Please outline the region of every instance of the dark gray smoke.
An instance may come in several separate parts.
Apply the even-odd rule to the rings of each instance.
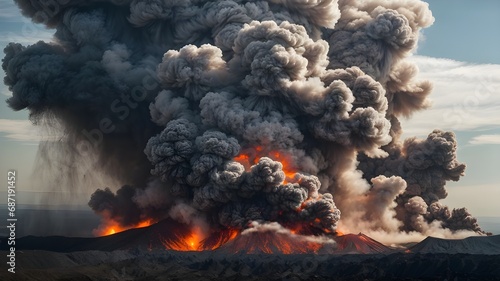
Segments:
[[[306,226],[308,233],[335,232],[342,212],[342,226],[351,231],[418,232],[427,234],[438,229],[482,231],[465,209],[451,211],[437,201],[446,197],[445,183],[462,177],[465,167],[456,160],[456,141],[452,132],[433,131],[426,140],[411,139],[400,141],[402,130],[398,120],[428,106],[427,96],[431,90],[430,82],[416,80],[417,68],[404,59],[416,48],[420,30],[432,24],[433,18],[427,4],[418,0],[377,0],[371,1],[325,0],[309,1],[287,0],[250,1],[238,0],[215,1],[131,0],[54,1],[16,0],[25,15],[56,30],[52,43],[42,42],[26,47],[13,43],[6,48],[2,66],[6,73],[5,82],[14,94],[7,102],[15,110],[29,109],[33,120],[57,120],[63,124],[67,149],[66,159],[96,156],[98,160],[97,169],[126,185],[114,192],[107,188],[97,190],[88,203],[98,214],[123,226],[133,226],[146,219],[158,220],[169,216],[187,222],[204,220],[212,228],[248,228],[252,222],[278,222],[287,227]]]

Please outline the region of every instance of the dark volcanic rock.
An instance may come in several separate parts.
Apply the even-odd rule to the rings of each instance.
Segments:
[[[457,254],[473,254],[496,255],[500,255],[500,235],[496,235],[494,236],[480,236],[470,237],[463,239],[451,240],[453,239],[444,239],[432,237],[428,237],[419,243],[409,248],[410,251],[414,253],[434,253]]]
[[[357,235],[353,234],[348,234],[335,237],[334,239],[337,243],[337,247],[335,253],[344,254],[366,254],[389,253],[394,251],[392,249],[373,239],[361,233]]]
[[[164,220],[148,227],[132,229],[108,236],[86,238],[76,237],[50,236],[45,237],[29,236],[16,239],[16,250],[41,250],[57,252],[64,252],[87,251],[91,250],[108,251],[135,249],[165,249],[161,241],[171,236],[183,236],[190,231],[186,226],[175,221],[171,220]],[[0,243],[0,250],[7,250],[7,243]]]
[[[17,263],[16,274],[12,274],[2,269],[0,273],[0,280],[150,280],[353,280],[500,280],[500,255],[434,254],[414,254],[396,253],[388,255],[317,255],[309,254],[295,255],[243,254],[229,255],[218,252],[133,251],[119,251],[109,252],[91,251],[68,253],[60,253],[41,251],[25,251],[17,253]]]

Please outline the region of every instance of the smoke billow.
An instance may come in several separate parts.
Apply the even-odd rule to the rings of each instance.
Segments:
[[[308,1],[286,0],[249,1],[241,0],[209,1],[198,0],[172,1],[146,0],[55,1],[51,4],[30,0],[15,0],[25,15],[56,30],[53,40],[28,46],[12,43],[6,47],[2,66],[6,73],[5,81],[14,95],[7,102],[13,110],[29,109],[33,120],[57,120],[64,126],[66,159],[96,158],[96,169],[125,185],[115,192],[108,188],[96,190],[88,203],[94,211],[122,226],[133,226],[144,220],[158,220],[168,217],[187,223],[204,224],[203,229],[248,228],[257,223],[277,223],[290,229],[300,225],[303,233],[334,233],[339,223],[349,231],[429,234],[433,232],[469,230],[482,233],[476,221],[465,209],[451,210],[438,202],[447,196],[446,181],[457,181],[464,173],[465,166],[456,160],[456,140],[453,133],[436,130],[424,140],[413,138],[400,141],[402,129],[398,120],[427,107],[431,84],[417,79],[418,68],[404,59],[417,47],[420,30],[431,25],[434,20],[427,4],[418,0],[380,0],[366,1],[328,0]]]

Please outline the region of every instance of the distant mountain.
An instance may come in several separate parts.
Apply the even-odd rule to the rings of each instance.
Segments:
[[[351,234],[329,237],[334,240],[329,243],[318,238],[307,237],[277,232],[255,232],[238,236],[233,240],[222,246],[219,250],[223,252],[234,253],[261,254],[259,253],[272,254],[277,254],[281,253],[290,254],[304,254],[308,253],[329,254],[370,254],[389,253],[394,251],[386,246],[361,233],[357,235]]]
[[[432,237],[428,237],[419,243],[409,248],[409,251],[415,253],[436,253],[459,254],[471,254],[494,255],[500,255],[500,235],[493,236],[478,236],[455,240],[438,238]]]
[[[392,249],[373,239],[369,237],[362,233],[357,234],[348,234],[340,236],[334,238],[337,243],[337,247],[335,253],[346,254],[367,254],[386,253],[393,252]]]

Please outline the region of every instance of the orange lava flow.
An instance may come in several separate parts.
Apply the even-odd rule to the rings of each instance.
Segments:
[[[127,227],[122,226],[116,222],[111,220],[105,222],[102,226],[95,230],[94,233],[98,236],[106,236],[111,235],[130,229],[147,227],[154,223],[152,220],[146,220],[142,221],[135,225],[131,226],[125,226]]]
[[[257,253],[270,254],[294,254],[317,253],[322,248],[323,244],[306,240],[304,236],[296,235],[292,233],[277,233],[273,231],[266,232],[245,233],[231,243],[228,244],[225,249],[231,253],[242,253],[253,254]]]
[[[218,248],[229,241],[235,238],[240,232],[236,230],[230,230],[222,231],[213,235],[207,237],[198,227],[194,226],[189,233],[183,235],[179,233],[172,235],[168,236],[162,238],[162,243],[167,250],[184,251],[197,251],[214,250]]]
[[[185,235],[179,234],[175,234],[168,239],[164,238],[162,242],[166,249],[180,251],[199,251],[203,250],[201,246],[201,243],[205,238],[203,233],[199,227],[194,226],[189,233]]]
[[[283,166],[282,170],[285,174],[286,178],[284,183],[287,183],[289,179],[293,179],[297,172],[297,168],[293,159],[291,156],[281,151],[269,150],[264,149],[262,146],[258,146],[252,149],[247,149],[243,151],[233,159],[241,164],[245,167],[246,171],[249,171],[251,166],[255,164],[259,161],[261,157],[268,157],[276,161],[280,162]]]
[[[346,234],[338,229],[335,231],[335,235],[340,236],[342,236]]]

